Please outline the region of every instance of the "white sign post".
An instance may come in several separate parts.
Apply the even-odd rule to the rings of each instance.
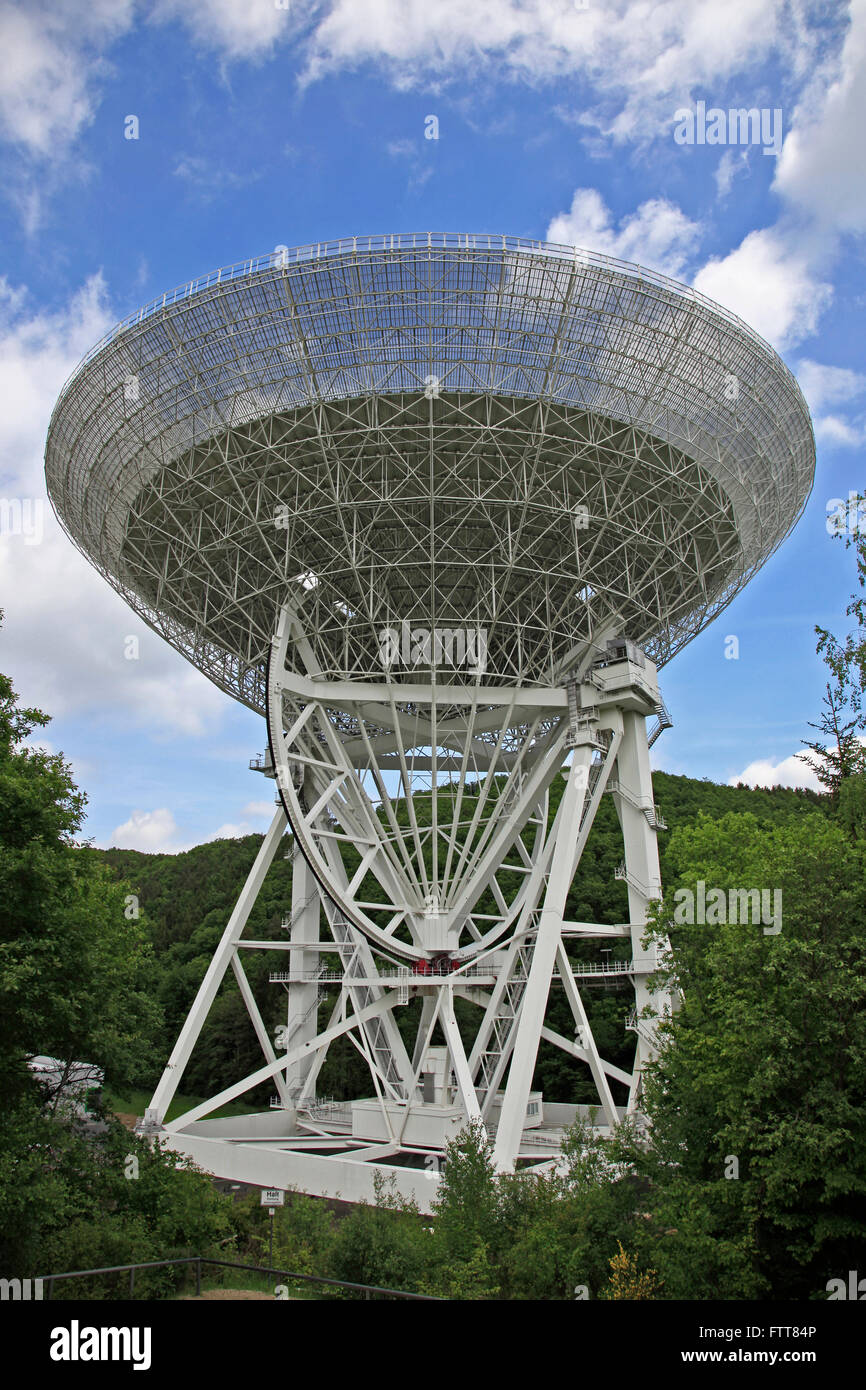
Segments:
[[[284,1205],[285,1193],[278,1189],[262,1189],[260,1196],[260,1205],[269,1207],[270,1228],[269,1251],[269,1267],[273,1268],[273,1240],[275,1208]]]

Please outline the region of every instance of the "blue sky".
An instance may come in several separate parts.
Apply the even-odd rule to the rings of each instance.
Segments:
[[[732,606],[662,672],[662,685],[676,724],[655,746],[657,766],[700,777],[810,783],[792,760],[818,711],[824,681],[812,631],[816,622],[839,629],[854,580],[853,557],[826,532],[827,502],[862,487],[866,412],[864,233],[866,229],[866,1],[786,4],[772,0],[587,0],[334,0],[285,8],[271,0],[214,0],[210,3],[0,2],[0,168],[3,193],[0,208],[0,498],[20,501],[0,538],[0,668],[11,674],[23,699],[54,715],[45,740],[67,755],[90,800],[86,831],[97,843],[169,850],[267,825],[272,787],[246,767],[265,740],[262,722],[224,697],[140,623],[64,538],[44,502],[42,455],[51,407],[77,360],[110,324],[161,292],[218,266],[285,245],[384,231],[500,232],[572,243],[650,265],[687,281],[743,316],[777,348],[800,379],[817,425],[818,465],[814,493],[797,530]],[[778,157],[753,144],[678,144],[676,112],[706,107],[780,110],[783,142]],[[127,637],[139,637],[139,659],[124,659]],[[738,638],[739,658],[725,659],[727,637]],[[124,138],[133,114],[139,138]]]

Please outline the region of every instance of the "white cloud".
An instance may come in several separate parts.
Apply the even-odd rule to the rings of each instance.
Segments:
[[[36,752],[40,752],[47,755],[56,755],[59,751],[51,741],[43,738],[32,737],[23,741],[21,747],[25,749],[30,749]]]
[[[12,405],[0,414],[0,498],[19,506],[19,515],[33,524],[29,533],[0,534],[0,604],[6,612],[0,634],[3,670],[12,676],[24,703],[40,705],[49,715],[105,711],[154,727],[196,736],[212,730],[229,700],[150,631],[74,548],[55,519],[44,490],[43,452],[50,415],[61,386],[78,360],[113,321],[102,276],[95,275],[58,311],[32,311],[27,292],[0,279],[0,398]],[[139,659],[127,660],[124,654],[128,635],[139,637]]]
[[[128,820],[115,828],[107,840],[107,847],[138,850],[149,853],[175,853],[189,846],[178,843],[179,829],[172,813],[168,808],[164,807],[149,812],[134,810]]]
[[[597,251],[625,260],[634,261],[673,276],[680,276],[701,235],[700,224],[691,220],[674,204],[660,197],[648,200],[614,226],[611,213],[597,189],[582,188],[575,191],[569,211],[553,218],[547,229],[547,240]]]
[[[778,349],[789,348],[815,332],[821,314],[831,301],[833,287],[817,278],[811,267],[808,251],[796,249],[796,239],[787,237],[777,229],[761,229],[752,232],[727,256],[710,260],[693,279],[696,288],[738,315]]]
[[[837,415],[823,415],[814,418],[814,426],[816,438],[819,442],[838,447],[857,447],[866,441],[866,428],[861,424],[854,424]]]
[[[244,806],[239,820],[222,824],[211,833],[192,837],[179,826],[173,813],[167,806],[149,811],[134,809],[128,819],[103,838],[103,846],[138,850],[149,853],[181,853],[198,845],[222,839],[242,838],[251,834],[262,834],[274,816],[275,804],[266,802],[251,802]]]
[[[149,17],[155,23],[180,22],[186,27],[198,45],[218,52],[227,58],[251,60],[262,58],[270,54],[278,42],[287,38],[297,27],[294,16],[305,12],[296,0],[212,0],[206,4],[192,3],[187,0],[157,0]]]
[[[404,89],[423,82],[457,80],[470,71],[475,78],[495,66],[497,75],[538,84],[573,74],[587,78],[595,108],[576,117],[617,141],[645,142],[667,129],[681,98],[693,89],[717,89],[735,75],[755,71],[774,53],[784,58],[786,72],[796,79],[809,68],[818,40],[817,25],[806,22],[810,14],[820,18],[820,6],[800,6],[794,22],[785,0],[728,0],[722,17],[716,0],[648,4],[643,0],[591,0],[585,9],[568,0],[439,0],[432,6],[428,0],[334,0],[315,25],[307,41],[307,80],[370,62],[382,65],[395,85]]]
[[[748,172],[749,162],[749,148],[736,151],[732,148],[727,148],[723,154],[716,169],[714,176],[718,198],[723,201],[729,194],[737,176]]]
[[[793,126],[786,140],[777,166],[774,190],[801,210],[811,219],[841,233],[866,231],[866,161],[859,157],[862,133],[866,124],[866,0],[851,0],[845,17],[851,18],[843,45],[822,64],[796,112]]]
[[[412,0],[323,0],[306,7],[293,0],[210,0],[207,5],[180,0],[155,0],[146,16],[153,25],[182,25],[194,43],[228,61],[260,61],[291,42],[304,63],[304,82],[371,62],[383,66],[396,88],[456,82],[486,70],[496,77],[542,85],[570,75],[587,79],[589,106],[574,118],[617,142],[644,143],[669,131],[675,110],[693,90],[723,98],[725,84],[752,72],[757,82],[761,65],[774,57],[782,60],[786,80],[798,90],[825,42],[826,16],[819,0],[805,0],[792,19],[788,0],[727,0],[722,21],[717,0],[647,4],[645,0],[592,0],[584,10],[573,0]],[[135,24],[135,0],[27,0],[7,0],[0,11],[0,34],[5,60],[0,86],[0,118],[13,138],[40,156],[61,152],[94,115],[109,48]],[[850,84],[856,71],[856,42],[851,41],[840,81]],[[793,144],[785,168],[798,162]],[[816,105],[825,90],[817,84]]]
[[[408,161],[410,173],[407,182],[407,191],[411,193],[424,187],[434,173],[434,166],[430,163],[425,163],[415,141],[408,139],[391,140],[386,146],[386,150],[389,156],[394,159],[404,159]]]
[[[241,171],[231,170],[218,161],[191,155],[184,155],[179,158],[173,174],[182,179],[194,188],[208,200],[227,191],[231,191],[248,186],[261,178],[263,171],[248,167]]]
[[[204,837],[203,842],[232,838],[239,838],[254,834],[264,833],[275,815],[276,803],[272,801],[250,801],[243,806],[240,820],[223,824],[212,833]]]
[[[0,50],[4,57],[0,70],[0,126],[6,136],[32,156],[60,159],[82,129],[92,119],[98,103],[99,80],[107,70],[102,54],[133,25],[134,0],[66,0],[61,4],[30,0],[26,3],[6,3],[0,6]]]
[[[105,282],[101,274],[92,275],[60,311],[31,311],[29,295],[25,287],[12,287],[4,276],[0,282],[0,396],[15,407],[0,414],[0,474],[5,484],[10,475],[30,491],[39,486],[44,432],[56,396],[74,365],[112,323]]]
[[[866,441],[866,418],[861,414],[855,418],[839,412],[825,413],[824,407],[844,405],[862,396],[866,390],[866,375],[849,369],[820,364],[809,359],[802,359],[797,367],[797,377],[813,416],[816,439],[821,443],[837,447],[857,447]]]
[[[711,259],[693,276],[693,286],[738,315],[778,349],[790,347],[816,331],[821,313],[832,300],[832,287],[814,274],[807,245],[798,245],[793,234],[776,229],[762,229],[750,233],[727,256]],[[610,210],[597,188],[577,188],[569,211],[552,218],[546,233],[550,241],[599,251],[627,261],[634,261],[681,279],[704,230],[675,204],[663,198],[650,198],[615,224]],[[816,383],[821,372],[827,390],[833,373],[847,370],[817,368],[809,379]],[[842,376],[833,377],[833,390],[841,390]],[[849,373],[845,380],[856,378],[856,373]]]
[[[422,84],[429,90],[483,75],[540,86],[568,76],[584,78],[587,106],[570,114],[591,148],[602,148],[601,141],[644,145],[656,138],[668,139],[675,111],[694,91],[723,102],[729,84],[738,81],[738,100],[758,101],[762,65],[777,60],[793,102],[816,67],[823,79],[813,77],[809,110],[820,110],[835,68],[817,63],[826,46],[827,18],[822,0],[803,0],[793,9],[787,0],[727,0],[722,17],[716,0],[669,0],[651,5],[644,0],[592,0],[584,10],[573,0],[406,0],[323,0],[306,7],[293,0],[210,0],[207,5],[180,0],[155,0],[145,15],[151,24],[181,26],[197,47],[230,61],[260,61],[290,47],[302,67],[301,83],[369,63],[379,65],[399,90]],[[44,160],[52,156],[57,177],[71,168],[67,148],[94,117],[111,46],[134,27],[137,12],[133,0],[28,0],[0,0],[0,48],[5,58],[0,84],[0,123],[19,146]],[[9,190],[30,228],[38,222],[41,187],[32,181]],[[791,135],[786,153],[784,186],[797,193],[803,156]],[[856,44],[852,39],[838,80],[847,88],[856,82]],[[721,192],[729,186],[732,166],[723,159],[717,174]],[[184,173],[195,180],[195,162]],[[858,13],[866,0],[852,0]]]
[[[774,787],[805,788],[817,791],[823,790],[813,770],[802,760],[801,755],[795,754],[775,762],[771,759],[759,759],[752,762],[740,773],[729,779],[729,785],[733,786],[741,782],[754,787]]]
[[[242,838],[255,833],[261,833],[263,826],[253,824],[246,820],[239,822],[226,822],[214,832],[204,838],[203,842],[210,842],[222,839]]]
[[[819,412],[826,405],[838,405],[857,398],[866,390],[866,375],[849,369],[820,364],[809,359],[801,359],[797,367],[797,378],[812,412]]]

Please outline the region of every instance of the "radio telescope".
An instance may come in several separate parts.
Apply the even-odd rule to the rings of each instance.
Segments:
[[[267,719],[268,751],[251,764],[275,783],[275,815],[141,1126],[221,1177],[351,1199],[372,1198],[377,1171],[428,1210],[445,1142],[475,1120],[487,1125],[499,1170],[556,1163],[564,1129],[580,1111],[602,1128],[640,1111],[642,1070],[655,1054],[658,1022],[676,1003],[653,979],[659,956],[642,944],[648,904],[661,894],[649,746],[669,721],[656,671],[731,600],[791,531],[809,495],[815,465],[811,422],[797,384],[777,355],[741,321],[686,286],[590,251],[507,237],[420,234],[323,242],[232,265],[164,295],[118,325],[88,354],[64,389],[52,417],[45,460],[49,495],[67,534],[141,617],[219,686]],[[231,970],[260,1046],[263,1065],[180,1117],[164,1118],[216,993]],[[623,834],[627,921],[608,925],[570,919],[568,894],[603,795],[611,794]],[[617,983],[633,991],[634,1064],[625,1071],[600,1054],[584,1004],[588,988]],[[293,857],[292,901],[276,937],[251,941],[244,929],[265,875],[281,846]],[[532,1084],[540,1043],[553,1044],[592,1079],[594,1106],[549,1102]],[[329,1046],[342,1037],[354,1043],[370,1075],[365,1095],[331,1100],[317,1086]],[[249,950],[280,952],[271,985],[286,1001],[277,1035],[269,1031],[243,965]],[[269,1110],[216,1119],[213,1113],[265,1082],[276,1090]],[[565,1033],[548,1025],[551,991],[563,991],[573,1025]]]

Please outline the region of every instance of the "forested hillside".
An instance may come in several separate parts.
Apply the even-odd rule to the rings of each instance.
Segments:
[[[155,950],[155,991],[165,1017],[154,1043],[156,1055],[164,1059],[179,1029],[261,843],[259,834],[238,839],[213,841],[180,854],[146,854],[130,850],[91,850],[137,897],[142,922]],[[702,814],[715,821],[729,812],[750,813],[768,826],[799,817],[825,805],[828,798],[804,790],[735,788],[657,771],[654,775],[655,798],[669,828],[658,836],[664,882],[666,845],[673,829],[696,823]],[[225,982],[184,1077],[183,1089],[193,1094],[210,1094],[254,1068],[259,1062],[258,1046],[232,977]],[[569,914],[574,920],[623,921],[627,916],[626,888],[613,874],[622,857],[622,841],[611,797],[604,797],[570,899]],[[611,987],[591,990],[588,1001],[589,1017],[604,1056],[627,1068],[635,1041],[624,1025],[632,993]],[[280,923],[291,905],[291,863],[281,855],[274,862],[251,914],[246,934],[259,939],[280,936]],[[544,1042],[540,1050],[536,1081],[548,1100],[579,1101],[594,1098],[590,1080],[559,1050]],[[285,1018],[283,989],[268,983],[269,972],[284,968],[284,959],[275,953],[250,952],[245,966],[266,1022],[273,1030]],[[340,1098],[365,1088],[365,1066],[348,1040],[333,1046],[321,1077],[321,1089]],[[551,997],[551,1026],[567,1028],[571,1017],[564,997],[556,990]],[[412,1037],[417,1003],[400,1012],[400,1026]],[[591,942],[572,947],[574,955],[597,956],[600,944]],[[551,815],[557,807],[566,782],[557,778],[551,790]],[[458,1001],[460,1017],[468,1022],[476,1015],[471,1006]],[[628,955],[627,942],[615,942],[613,955]],[[270,1090],[263,1088],[253,1099],[266,1105]]]

